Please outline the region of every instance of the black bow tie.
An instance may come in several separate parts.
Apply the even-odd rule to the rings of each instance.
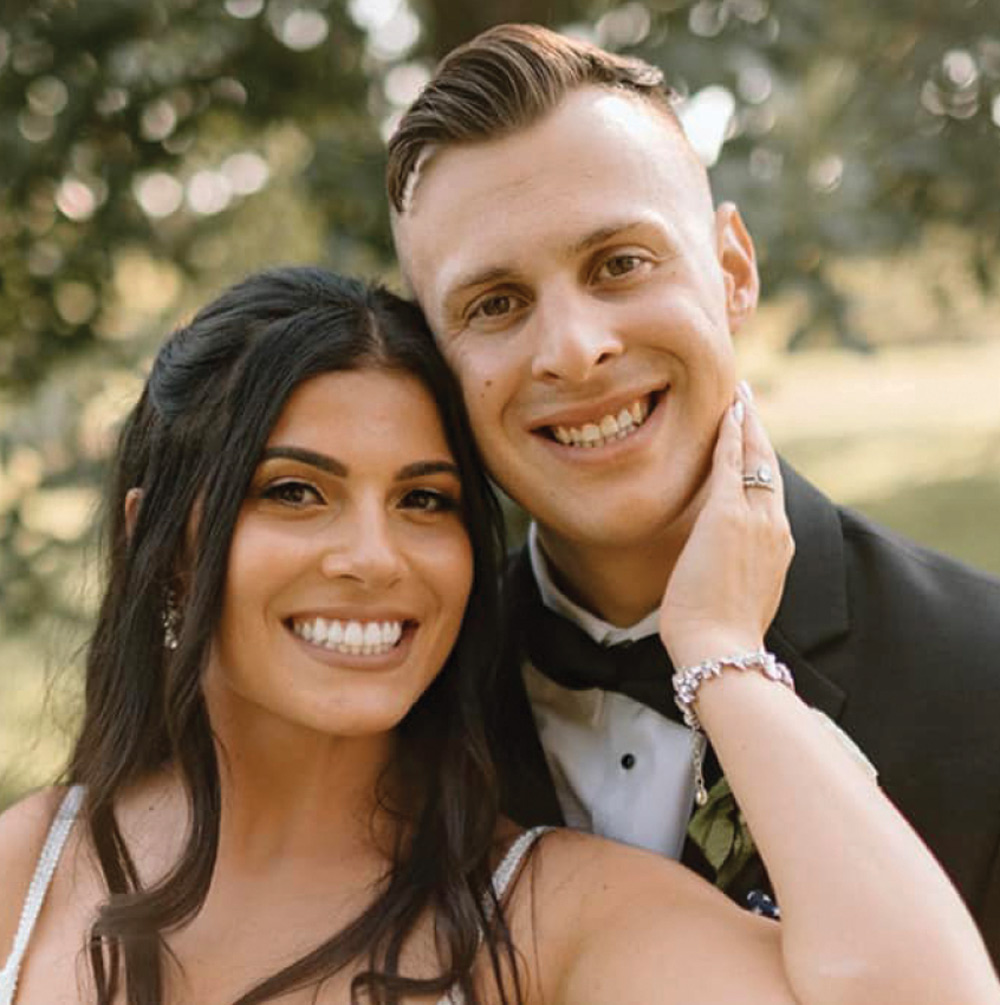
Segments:
[[[522,650],[535,668],[561,686],[578,690],[596,688],[621,693],[675,721],[681,722],[682,718],[674,700],[671,679],[673,665],[657,633],[637,641],[605,646],[598,643],[579,627],[544,604],[530,566],[528,551],[525,546],[512,561],[508,579],[514,630],[519,633]]]

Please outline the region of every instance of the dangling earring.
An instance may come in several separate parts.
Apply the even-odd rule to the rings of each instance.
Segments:
[[[166,649],[172,651],[176,650],[179,644],[178,631],[180,626],[181,614],[173,587],[167,590],[162,617],[162,624],[164,632],[163,644]]]

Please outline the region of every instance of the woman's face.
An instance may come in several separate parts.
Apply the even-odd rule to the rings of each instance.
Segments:
[[[442,667],[457,637],[474,575],[471,547],[460,513],[461,485],[434,400],[414,377],[376,370],[326,373],[305,382],[292,394],[269,438],[235,527],[229,559],[223,607],[205,683],[209,695],[324,734],[354,736],[389,731],[403,718]]]

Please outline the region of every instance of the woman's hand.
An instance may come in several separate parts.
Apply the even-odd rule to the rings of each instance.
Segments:
[[[675,666],[680,667],[760,648],[766,631],[776,612],[794,547],[785,511],[783,489],[777,458],[758,417],[748,390],[742,390],[735,404],[727,410],[721,421],[704,503],[668,583],[660,609],[660,634]],[[770,487],[744,485],[744,476],[770,477]]]

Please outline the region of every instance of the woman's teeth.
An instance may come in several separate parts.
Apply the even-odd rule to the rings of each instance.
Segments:
[[[629,436],[640,428],[648,416],[650,409],[650,400],[648,396],[622,409],[617,415],[607,414],[596,422],[583,424],[579,427],[553,426],[551,430],[554,437],[560,444],[585,448],[596,448]]]
[[[331,620],[318,617],[292,621],[292,631],[298,636],[311,643],[345,655],[381,655],[387,653],[397,645],[402,635],[404,625],[399,621],[388,621],[384,622],[351,620],[347,621]]]

